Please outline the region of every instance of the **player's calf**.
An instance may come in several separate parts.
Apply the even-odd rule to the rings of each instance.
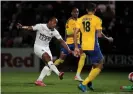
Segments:
[[[51,58],[48,53],[44,53],[42,56],[42,59],[48,63],[49,68],[53,71],[59,76],[59,72],[60,73],[56,67],[53,63],[52,59]]]
[[[104,59],[101,59],[98,63],[94,63],[93,66],[93,68],[98,68],[102,70],[103,69]]]
[[[47,74],[45,75],[50,76],[52,72],[52,69],[50,69],[47,73]]]
[[[57,66],[62,63],[63,63],[66,56],[65,54],[61,53],[60,58],[55,61],[54,64],[56,66]],[[52,71],[52,69],[50,69],[47,74],[47,76],[50,76]]]

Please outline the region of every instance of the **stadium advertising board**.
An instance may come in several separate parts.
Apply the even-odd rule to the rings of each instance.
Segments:
[[[133,66],[133,55],[119,55],[115,54],[112,54],[108,55],[104,55],[105,61],[104,65],[111,66],[118,66],[116,67],[123,66]],[[89,59],[86,60],[89,61],[85,64],[89,65],[90,64]]]
[[[133,55],[106,55],[104,56],[105,58],[105,65],[114,65],[117,66],[115,65],[122,66],[133,66]]]
[[[16,71],[31,72],[35,72],[39,71],[39,63],[40,65],[39,59],[40,58],[36,57],[33,51],[33,49],[29,48],[2,48],[1,51],[1,70],[4,71],[11,72],[9,71],[14,71],[18,72]]]

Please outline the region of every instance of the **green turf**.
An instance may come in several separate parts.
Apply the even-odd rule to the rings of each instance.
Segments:
[[[56,76],[53,72],[51,76],[45,78],[45,80],[44,82],[48,85],[45,87],[39,87],[34,85],[34,82],[39,75],[39,73],[27,73],[29,72],[24,73],[20,72],[16,73],[9,72],[11,73],[2,73],[1,76],[1,90],[2,94],[38,94],[83,94],[82,92],[78,90],[77,85],[80,83],[78,82],[73,80],[73,78],[75,74],[74,72],[69,72],[65,73],[64,79],[63,80],[59,80],[57,76]],[[121,90],[119,88],[120,86],[125,85],[129,85],[133,84],[129,81],[128,80],[127,75],[128,77],[128,73],[103,72],[97,77],[93,83],[95,88],[95,92],[91,92],[91,91],[84,94],[133,94],[133,91],[127,92],[121,92]],[[85,78],[87,75],[87,73],[82,73],[82,77]]]

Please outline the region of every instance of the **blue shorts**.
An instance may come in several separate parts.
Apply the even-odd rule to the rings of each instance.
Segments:
[[[84,51],[88,57],[90,61],[92,64],[97,63],[99,63],[103,58],[103,56],[99,47],[96,47],[95,50],[91,51],[90,50],[88,51]]]
[[[74,47],[75,49],[74,44],[67,44],[70,49],[70,50],[74,51]],[[67,55],[69,54],[67,50],[65,48],[61,48],[61,52],[62,52]],[[78,44],[78,47],[81,48],[80,44]]]

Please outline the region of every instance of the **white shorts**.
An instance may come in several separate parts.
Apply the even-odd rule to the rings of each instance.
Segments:
[[[34,48],[34,53],[39,57],[42,59],[42,55],[45,53],[46,53],[50,56],[51,60],[53,59],[52,56],[51,52],[49,48],[50,47],[43,47],[39,45],[36,45],[35,43]]]

